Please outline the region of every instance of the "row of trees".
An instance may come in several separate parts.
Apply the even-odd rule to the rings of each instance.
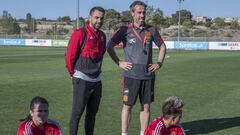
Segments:
[[[26,19],[21,19],[17,20],[11,16],[11,14],[6,11],[3,11],[3,14],[1,18],[0,16],[0,26],[1,30],[0,33],[9,34],[20,34],[22,30],[23,32],[32,33],[36,32],[37,21],[29,12],[26,16]],[[234,29],[240,29],[240,27],[237,21],[233,21],[233,22],[228,24],[224,22],[224,19],[218,17],[213,20],[208,19],[206,23],[199,23],[195,22],[192,18],[193,17],[190,11],[184,9],[180,11],[181,15],[181,25],[187,28],[191,28],[195,25],[204,25],[212,29],[217,29],[226,27]],[[146,11],[146,19],[147,23],[148,23],[161,28],[167,28],[172,25],[177,25],[178,23],[178,19],[179,11],[177,11],[170,17],[165,17],[163,11],[158,8],[154,9],[153,6],[148,6],[147,10]],[[131,12],[128,10],[120,12],[117,11],[113,9],[106,9],[105,20],[103,27],[104,30],[116,30],[121,25],[128,22],[131,22],[132,20]],[[76,26],[76,20],[71,20],[70,16],[62,16],[64,17],[59,17],[55,20],[54,21],[67,23],[67,24]],[[79,26],[83,26],[85,21],[85,19],[81,17],[80,17],[78,23],[79,21]],[[19,25],[18,21],[25,22],[26,26],[21,29]],[[47,18],[37,19],[40,21],[53,21],[51,20],[47,20]],[[56,26],[53,26],[52,30],[48,30],[51,31],[48,33],[53,33],[54,30]]]
[[[234,21],[230,23],[225,23],[223,18],[218,17],[212,20],[211,19],[207,19],[205,23],[199,22],[201,23],[197,23],[197,22],[193,20],[193,16],[190,11],[184,9],[180,11],[181,19],[180,25],[185,26],[183,27],[191,28],[195,25],[203,25],[209,28],[214,29],[225,28],[226,26],[231,29],[240,29],[240,27],[237,21]],[[160,8],[155,9],[151,6],[148,6],[146,13],[146,19],[147,23],[148,23],[161,28],[167,28],[172,25],[178,25],[179,11],[177,11],[170,17],[165,17],[163,11],[159,9]],[[132,20],[131,12],[129,10],[125,11],[123,11],[120,13],[113,9],[107,9],[106,11],[104,29],[108,29],[108,30],[112,29],[116,29],[123,23],[127,22],[131,22]]]
[[[10,13],[7,12],[9,11],[3,11],[3,14],[1,18],[0,16],[0,29],[1,27],[0,32],[2,34],[19,34],[22,32],[20,31],[25,31],[29,33],[37,31],[36,30],[36,20],[33,18],[32,17],[30,13],[29,12],[26,16],[26,18],[25,22],[27,26],[22,29],[20,27],[18,21],[14,18],[12,17]]]

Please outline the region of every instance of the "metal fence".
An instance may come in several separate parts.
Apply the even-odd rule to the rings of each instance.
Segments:
[[[60,39],[67,40],[69,39],[71,35],[55,35],[37,34],[16,34],[14,35],[0,34],[0,38],[7,39],[57,39],[62,40]],[[218,36],[215,35],[211,36],[207,36],[207,35],[204,37],[196,37],[192,36],[186,37],[180,37],[180,41],[222,41],[235,42],[239,42],[240,40],[240,36],[234,36],[230,37]],[[176,36],[162,36],[165,41],[177,41],[178,39],[178,37]],[[107,37],[107,39],[109,39],[111,38],[113,34],[111,33],[106,33]]]

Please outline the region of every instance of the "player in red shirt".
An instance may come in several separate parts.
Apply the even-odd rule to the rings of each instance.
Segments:
[[[185,135],[184,131],[183,130],[180,126],[179,124],[182,114],[182,108],[184,105],[181,99],[175,96],[170,96],[172,97],[167,98],[164,103],[162,107],[162,110],[163,116],[160,117],[154,120],[146,129],[144,133],[144,135]]]
[[[30,104],[30,113],[27,118],[24,119],[24,120],[20,125],[17,132],[17,135],[62,135],[60,128],[58,123],[52,120],[48,119],[48,113],[49,115],[48,108],[48,103],[46,99],[42,97],[37,96],[33,98]]]
[[[184,130],[181,125],[175,125],[173,126],[172,126],[168,129],[170,129],[170,135],[186,135],[184,131]]]

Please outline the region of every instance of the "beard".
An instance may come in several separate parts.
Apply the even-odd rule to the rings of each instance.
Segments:
[[[138,19],[134,20],[134,24],[135,24],[139,27],[140,26],[144,26],[145,22],[145,19],[141,18],[142,19]]]
[[[100,29],[102,27],[102,23],[96,23],[91,25],[94,27],[92,28],[96,29]]]

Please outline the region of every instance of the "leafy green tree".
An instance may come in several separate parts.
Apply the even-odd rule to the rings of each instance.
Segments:
[[[0,32],[4,34],[20,34],[20,28],[16,20],[16,19],[13,18],[10,13],[7,12],[9,11],[3,11],[3,14],[1,18],[0,19],[0,24],[1,30]]]
[[[193,25],[192,21],[188,20],[185,20],[182,25],[188,28],[192,28],[193,26]]]
[[[83,17],[79,17],[79,21],[80,25],[78,26],[84,26],[85,24],[85,19]]]
[[[110,30],[112,29],[115,30],[118,28],[121,23],[120,13],[113,9],[107,9],[105,12],[105,19],[104,28]]]
[[[148,5],[148,4],[147,2],[146,15],[146,21],[152,20],[150,19],[153,17],[155,9],[154,10],[153,6]]]
[[[36,30],[36,26],[37,28],[36,24],[37,26],[36,21],[34,18],[33,19],[31,13],[27,13],[26,16],[26,22],[27,26],[26,31],[29,33],[34,33]]]
[[[223,19],[219,17],[218,17],[214,19],[214,23],[216,27],[220,28],[224,28],[225,24],[224,19]]]
[[[128,10],[124,11],[122,11],[121,14],[121,22],[125,23],[128,22],[132,22],[133,20],[133,18],[130,11]]]
[[[182,25],[183,22],[187,20],[190,21],[192,21],[192,16],[191,12],[184,9],[185,10],[181,10],[180,13],[180,20],[181,18],[180,24]],[[174,14],[172,14],[172,20],[173,24],[177,25],[178,24],[179,16],[179,11],[178,11]]]
[[[85,24],[86,23],[84,18],[83,17],[79,17],[79,22],[78,20],[79,26],[79,27],[83,27]],[[77,28],[77,20],[74,20],[74,27]]]
[[[156,10],[155,9],[151,18],[148,19],[150,19],[150,23],[148,20],[148,24],[149,23],[152,25],[159,27],[168,27],[169,25],[167,20],[168,19],[163,16],[163,11],[158,8]]]
[[[58,21],[67,22],[67,23],[71,22],[71,18],[68,16],[65,16],[57,18]]]

